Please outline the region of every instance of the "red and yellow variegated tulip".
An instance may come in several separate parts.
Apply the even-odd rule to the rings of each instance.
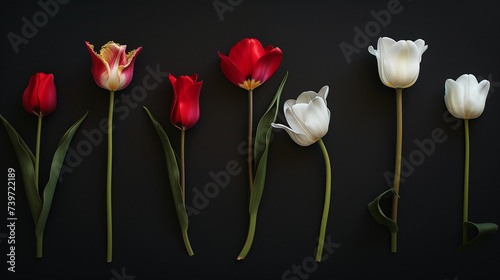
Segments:
[[[118,91],[128,86],[132,80],[134,63],[137,56],[143,48],[141,47],[131,51],[127,54],[125,53],[126,49],[126,45],[121,45],[111,41],[101,47],[99,54],[94,51],[94,46],[86,42],[86,45],[92,57],[93,64],[92,67],[92,72],[95,82],[102,88],[112,91]]]

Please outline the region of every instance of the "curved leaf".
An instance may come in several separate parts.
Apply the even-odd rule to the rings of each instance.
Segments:
[[[494,223],[480,223],[476,224],[469,221],[467,221],[462,224],[463,227],[468,228],[476,228],[478,231],[478,235],[477,233],[476,237],[462,245],[458,248],[459,252],[475,248],[479,246],[488,235],[497,231],[499,226]]]
[[[43,236],[45,226],[49,213],[60,172],[70,144],[73,137],[77,130],[88,114],[88,110],[77,122],[70,127],[62,137],[54,154],[50,170],[50,176],[48,181],[43,191],[43,204],[39,218],[36,224],[36,229],[35,234],[38,236]]]
[[[42,207],[42,202],[35,181],[35,172],[34,170],[35,158],[33,154],[22,138],[7,120],[0,114],[0,117],[5,127],[13,145],[19,164],[21,170],[22,178],[30,209],[35,226],[39,218]]]
[[[288,76],[288,71],[284,77],[268,109],[259,122],[256,132],[255,145],[255,162],[256,170],[252,190],[250,195],[249,212],[255,214],[257,213],[264,187],[267,167],[267,158],[269,149],[270,137],[272,133],[272,128],[271,123],[275,122],[278,112],[279,100],[284,86]]]
[[[189,255],[193,255],[187,236],[188,222],[188,218],[184,202],[183,200],[182,189],[180,182],[180,177],[179,168],[178,164],[177,157],[171,145],[168,137],[161,125],[147,108],[143,107],[147,113],[151,120],[153,125],[157,132],[162,144],[164,151],[167,166],[168,176],[175,206],[175,208],[183,236],[184,241]]]
[[[380,206],[380,200],[391,199],[394,195],[398,195],[394,188],[392,188],[387,190],[378,196],[371,202],[368,205],[368,209],[374,219],[379,223],[387,227],[390,232],[394,233],[398,231],[398,227],[396,222],[386,216]]]

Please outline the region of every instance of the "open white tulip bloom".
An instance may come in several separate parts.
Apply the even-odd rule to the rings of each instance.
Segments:
[[[290,127],[285,126],[285,125],[272,123],[272,127],[284,129],[296,143],[302,146],[308,146],[314,143],[323,137],[327,133],[330,119],[330,112],[327,106],[326,98],[327,98],[329,87],[325,85],[318,93],[311,91],[307,91],[300,94],[297,100],[290,99],[285,102],[284,107],[284,111],[285,117]]]
[[[455,117],[463,119],[473,119],[479,117],[482,113],[484,109],[486,100],[490,86],[490,81],[484,80],[479,83],[474,75],[468,74],[464,74],[455,81],[451,79],[447,79],[445,83],[445,94],[444,98],[447,109]]]
[[[378,40],[376,51],[371,45],[368,49],[369,52],[377,58],[379,74],[381,81],[387,86],[393,88],[406,88],[412,86],[416,81],[419,75],[420,67],[421,57],[428,47],[423,39],[419,39],[415,41],[404,40],[396,41],[387,37],[383,37]]]

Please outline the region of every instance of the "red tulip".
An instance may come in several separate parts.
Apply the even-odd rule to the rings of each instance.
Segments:
[[[266,81],[277,69],[282,59],[282,51],[276,47],[268,46],[264,49],[261,44],[257,39],[242,39],[239,43],[232,47],[228,57],[218,52],[221,59],[221,67],[224,74],[228,79],[236,85],[247,90],[252,90]]]
[[[190,76],[180,76],[177,78],[170,74],[169,75],[169,80],[171,81],[174,91],[174,96],[172,104],[171,117],[172,124],[182,130],[188,129],[194,126],[198,120],[200,115],[199,108],[199,97],[202,85],[202,81],[197,82],[197,73]]]
[[[57,103],[56,94],[56,88],[54,82],[54,78],[53,74],[38,73],[34,76],[31,76],[30,81],[28,86],[25,90],[23,96],[22,102],[24,107],[27,112],[34,114],[38,116],[42,116],[47,115],[53,112],[56,108]]]
[[[94,50],[94,46],[85,41],[87,47],[92,57],[93,64],[92,67],[92,72],[95,82],[102,88],[112,91],[118,91],[128,86],[132,80],[134,63],[137,56],[143,48],[141,46],[125,55],[126,45],[120,45],[111,41],[101,47],[99,55]]]

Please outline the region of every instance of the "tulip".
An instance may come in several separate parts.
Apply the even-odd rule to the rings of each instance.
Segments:
[[[43,239],[46,223],[48,218],[60,172],[70,144],[73,137],[82,122],[86,118],[87,114],[82,117],[65,132],[58,144],[50,165],[50,178],[45,185],[41,184],[39,179],[41,146],[42,125],[42,121],[45,116],[55,111],[57,104],[57,97],[53,74],[37,73],[30,78],[29,84],[24,91],[22,98],[22,103],[25,110],[29,113],[37,116],[38,123],[37,128],[35,149],[34,153],[20,135],[8,121],[0,114],[0,120],[4,125],[12,143],[19,162],[19,168],[32,217],[35,225],[35,256],[40,259],[43,255]],[[13,172],[19,171],[9,168],[9,188],[15,188],[15,181],[12,181]],[[15,201],[10,201],[8,206],[15,206]]]
[[[475,119],[481,115],[484,109],[486,100],[490,86],[490,81],[484,80],[479,83],[474,75],[464,74],[455,81],[451,79],[447,79],[445,83],[445,94],[444,98],[447,109],[455,117],[463,119]]]
[[[111,41],[101,47],[99,55],[94,50],[94,46],[85,41],[86,45],[92,57],[93,64],[92,67],[92,72],[95,82],[102,88],[112,91],[118,91],[128,86],[132,80],[134,63],[137,56],[143,48],[141,46],[125,55],[126,45],[120,45]]]
[[[218,52],[221,59],[220,65],[225,76],[236,85],[247,90],[252,90],[254,89],[266,81],[278,68],[282,59],[282,51],[276,47],[268,46],[264,49],[260,42],[256,39],[249,39],[248,38],[240,41],[239,43],[232,47],[228,57]]]
[[[272,127],[284,129],[297,144],[303,146],[308,146],[318,141],[324,157],[326,170],[326,182],[324,206],[320,228],[320,234],[318,240],[318,246],[316,256],[316,261],[320,262],[322,258],[322,251],[323,249],[330,204],[331,190],[331,166],[329,156],[326,148],[321,138],[327,133],[330,119],[330,112],[327,106],[326,98],[329,90],[329,86],[324,86],[318,93],[311,91],[307,91],[300,94],[297,100],[290,99],[285,102],[284,107],[284,111],[285,117],[290,126],[290,128],[280,124],[271,123]]]
[[[249,116],[248,121],[248,160],[249,188],[251,192],[253,184],[252,142],[253,138],[252,134],[253,130],[253,90],[267,80],[278,68],[282,59],[282,52],[279,48],[268,45],[265,50],[257,39],[251,39],[245,38],[231,48],[228,57],[218,52],[221,59],[220,65],[225,76],[234,84],[248,91]]]
[[[420,69],[420,63],[422,55],[428,47],[423,39],[419,39],[414,42],[407,40],[401,40],[397,42],[392,39],[387,37],[383,37],[378,40],[376,51],[371,45],[368,49],[368,51],[377,58],[379,75],[382,82],[387,86],[393,88],[405,88],[409,87],[415,83],[418,77]]]
[[[486,100],[490,86],[490,81],[484,80],[479,83],[474,75],[468,74],[463,74],[455,81],[451,79],[447,79],[445,83],[445,94],[444,98],[446,106],[449,112],[457,118],[464,119],[465,153],[463,198],[462,235],[462,246],[459,247],[459,251],[474,247],[479,245],[484,237],[489,234],[498,230],[498,226],[493,223],[485,223],[479,224],[471,223],[468,216],[469,186],[470,145],[469,134],[469,119],[474,119],[480,116],[484,109]],[[469,227],[475,226],[478,232],[476,237],[469,241],[468,236]]]
[[[296,100],[291,99],[286,101],[284,105],[284,111],[285,117],[290,126],[290,127],[280,124],[272,123],[272,127],[284,129],[296,143],[302,146],[308,146],[314,143],[323,137],[327,133],[330,119],[330,112],[327,106],[326,98],[327,98],[329,87],[325,85],[318,93],[311,91],[302,92]]]
[[[394,178],[393,190],[392,220],[387,222],[394,226],[388,227],[391,233],[391,252],[397,252],[397,214],[399,189],[401,170],[402,136],[402,89],[412,86],[416,81],[419,74],[421,57],[428,47],[422,39],[414,41],[404,40],[396,41],[387,37],[381,37],[377,43],[377,51],[371,45],[367,50],[377,58],[379,76],[383,84],[389,87],[396,89],[397,124],[396,139],[396,156]],[[371,213],[377,221],[388,219],[377,204],[381,197],[385,195],[385,192],[369,204],[369,209],[377,209]]]
[[[31,77],[28,87],[25,89],[22,100],[24,109],[29,113],[34,114],[38,116],[44,116],[49,114],[53,112],[56,108],[57,103],[56,94],[56,88],[54,82],[54,78],[53,74],[37,73],[36,75]]]
[[[115,91],[123,89],[129,85],[133,76],[133,68],[135,60],[142,49],[142,46],[125,54],[126,45],[120,45],[111,41],[102,46],[99,54],[95,53],[93,45],[85,42],[93,61],[91,70],[94,79],[98,86],[110,91],[110,97],[108,115],[108,147],[107,170],[106,195],[107,227],[107,262],[112,262],[112,209],[111,205],[112,159],[112,131],[113,123],[114,95]]]
[[[174,91],[174,96],[172,104],[172,108],[170,117],[173,125],[182,130],[188,129],[195,125],[199,118],[200,113],[199,110],[199,97],[202,85],[202,81],[197,82],[197,73],[190,76],[180,76],[177,78],[170,74],[169,75],[169,80],[171,81]]]
[[[39,170],[40,146],[42,126],[42,117],[51,113],[55,110],[57,101],[56,96],[56,88],[54,82],[54,74],[36,73],[35,76],[31,76],[29,84],[25,90],[22,99],[23,107],[27,112],[38,116],[37,139],[36,137],[35,164],[34,175],[36,187],[38,187],[39,177]]]
[[[174,91],[174,96],[172,104],[172,108],[170,117],[172,124],[181,130],[181,146],[180,169],[180,182],[181,186],[183,203],[185,204],[185,130],[194,126],[198,120],[200,115],[199,108],[199,97],[202,85],[202,81],[197,82],[197,73],[190,76],[180,76],[177,78],[170,74],[169,75],[169,79],[172,84]],[[187,232],[183,232],[183,234],[185,245],[190,256],[194,254],[192,250],[187,236]]]

